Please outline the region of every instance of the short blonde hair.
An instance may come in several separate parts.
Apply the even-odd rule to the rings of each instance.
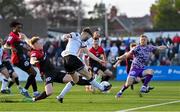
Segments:
[[[134,42],[130,44],[130,46],[131,48],[136,46],[138,45]]]
[[[30,45],[34,45],[39,39],[40,41],[40,38],[36,36],[32,37],[29,41]]]

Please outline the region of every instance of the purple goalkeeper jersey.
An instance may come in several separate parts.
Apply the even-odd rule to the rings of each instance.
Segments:
[[[132,52],[134,57],[133,56],[133,60],[132,63],[131,68],[144,68],[147,64],[150,58],[151,54],[155,49],[156,51],[156,46],[150,45],[143,46],[139,45],[138,46],[134,48],[131,52]]]

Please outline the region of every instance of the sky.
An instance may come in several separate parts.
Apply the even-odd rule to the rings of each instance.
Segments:
[[[127,13],[125,14],[129,17],[139,17],[143,16],[147,14],[150,14],[150,8],[153,3],[155,3],[156,0],[82,0],[82,3],[85,4],[86,8],[85,6],[85,10],[86,12],[90,11],[94,9],[93,8],[94,4],[102,2],[105,3],[107,8],[110,9],[110,7],[114,5],[116,6],[118,10],[118,14]],[[87,13],[86,14],[87,18],[88,17]]]

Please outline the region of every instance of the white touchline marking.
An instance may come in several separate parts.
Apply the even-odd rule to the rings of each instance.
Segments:
[[[133,111],[146,108],[153,107],[157,107],[158,106],[171,104],[175,103],[179,103],[180,101],[180,100],[176,100],[178,101],[174,101],[163,103],[150,105],[140,107],[132,108],[124,110],[116,111],[117,112],[124,112]]]

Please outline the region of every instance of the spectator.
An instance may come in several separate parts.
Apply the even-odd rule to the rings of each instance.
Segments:
[[[179,54],[176,53],[174,56],[174,58],[172,58],[172,62],[171,65],[175,65],[179,66],[180,65],[180,61]]]
[[[122,43],[120,47],[119,45],[119,55],[123,55],[126,51],[126,47],[125,43]]]
[[[160,63],[160,65],[166,66],[164,65],[170,65],[171,63],[169,59],[165,57],[163,57]]]
[[[117,57],[118,55],[118,46],[117,48],[116,43],[113,43],[113,45],[110,49],[110,53],[112,57]]]

